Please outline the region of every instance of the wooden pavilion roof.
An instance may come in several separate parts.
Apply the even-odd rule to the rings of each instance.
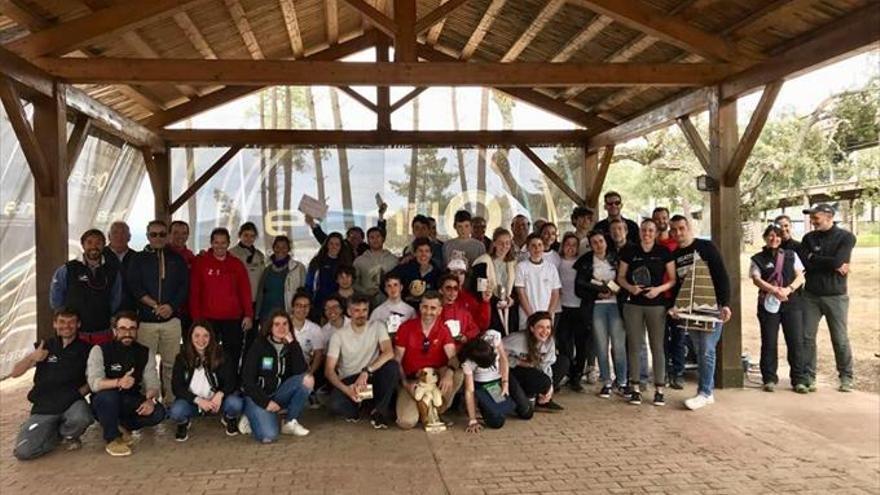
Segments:
[[[561,64],[629,64],[654,76],[680,69],[693,84],[679,84],[677,78],[647,78],[656,83],[639,83],[642,72],[633,73],[633,83],[620,86],[586,77],[587,85],[562,85],[529,87],[529,74],[507,92],[585,127],[593,134],[602,132],[705,84],[697,72],[700,66],[722,78],[757,65],[831,26],[878,7],[874,0],[416,0],[417,56],[435,62],[465,61],[488,62],[550,62]],[[152,0],[148,2],[120,0],[0,0],[0,40],[5,48],[61,78],[76,81],[78,61],[41,63],[40,56],[86,59],[153,59],[174,61],[187,72],[182,60],[333,60],[387,41],[395,32],[393,5],[408,3],[392,0]],[[147,69],[130,81],[78,85],[84,92],[123,115],[155,129],[261,88],[255,81],[242,85],[213,84],[200,80],[150,82]],[[115,65],[107,65],[106,73],[119,72]],[[597,75],[608,65],[597,65]]]

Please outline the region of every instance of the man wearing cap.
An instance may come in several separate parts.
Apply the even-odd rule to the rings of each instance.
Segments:
[[[804,344],[805,374],[809,382],[809,391],[816,391],[816,340],[820,318],[824,316],[828,325],[840,382],[838,391],[851,392],[853,387],[853,371],[852,356],[847,331],[848,302],[847,285],[850,258],[857,239],[853,234],[834,225],[834,210],[829,204],[819,204],[810,209],[803,210],[804,215],[808,213],[813,230],[803,237],[801,249],[806,278],[804,297]]]

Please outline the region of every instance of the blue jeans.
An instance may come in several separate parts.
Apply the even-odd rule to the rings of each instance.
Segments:
[[[171,420],[179,424],[186,423],[199,414],[199,409],[195,403],[184,399],[177,398],[170,407],[168,415]],[[228,395],[224,395],[221,406],[221,414],[226,418],[232,420],[239,418],[241,416],[244,406],[244,400],[238,395],[233,393]]]
[[[31,414],[21,427],[14,448],[13,455],[20,460],[27,460],[36,458],[49,452],[64,438],[73,438],[78,439],[93,422],[93,417],[88,405],[85,400],[79,399],[74,402],[64,411],[60,414]]]
[[[121,424],[125,428],[133,431],[148,426],[153,426],[161,422],[165,417],[166,410],[161,403],[156,403],[152,414],[145,416],[138,415],[136,411],[146,398],[138,392],[107,389],[92,394],[91,404],[94,415],[102,427],[104,440],[109,443],[121,435],[118,428]]]
[[[505,397],[502,402],[497,402],[492,396],[483,386],[494,383],[499,387],[501,386],[500,379],[495,381],[483,383],[475,382],[475,396],[478,408],[487,427],[495,429],[501,428],[504,424],[507,415],[512,413],[515,409],[516,405],[510,396]]]
[[[717,344],[720,339],[723,325],[720,322],[715,324],[714,330],[710,332],[693,330],[688,332],[695,347],[698,365],[699,380],[697,393],[707,396],[712,396],[714,389],[714,380],[716,357],[716,350]]]
[[[685,369],[686,350],[687,344],[686,345],[687,333],[681,327],[675,324],[675,320],[667,317],[666,330],[666,348],[667,364],[666,368],[670,381],[674,378],[683,376]]]
[[[304,386],[303,381],[305,374],[299,374],[291,377],[284,381],[271,396],[271,400],[287,411],[286,417],[288,421],[299,418],[307,402],[311,389]],[[265,443],[271,442],[277,439],[280,431],[277,414],[269,411],[258,405],[249,397],[244,398],[244,413],[247,417],[251,427],[254,438],[258,441]]]
[[[602,303],[593,305],[592,328],[598,354],[598,363],[600,371],[600,379],[604,385],[610,385],[612,380],[610,372],[608,347],[610,342],[616,381],[621,388],[626,385],[627,379],[626,334],[617,303]]]

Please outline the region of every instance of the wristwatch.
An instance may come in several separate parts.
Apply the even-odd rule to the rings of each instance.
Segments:
[[[369,368],[368,366],[364,366],[366,367],[362,368],[361,372],[367,373],[368,377],[368,378],[372,378],[373,374],[373,372],[369,370]]]

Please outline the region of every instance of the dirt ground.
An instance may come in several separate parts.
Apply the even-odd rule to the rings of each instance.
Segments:
[[[880,345],[880,248],[857,248],[853,252],[848,290],[850,298],[848,329],[854,360],[854,370],[856,389],[880,393]],[[743,330],[743,352],[749,354],[751,362],[758,363],[760,355],[760,332],[755,312],[757,289],[748,278],[749,254],[742,254],[741,263],[743,277],[741,287],[744,307]],[[818,355],[819,381],[834,386],[838,383],[834,357],[827,327],[823,319],[820,325],[817,347]],[[785,344],[780,330],[779,341],[780,378],[786,376],[781,369],[785,364]],[[752,378],[760,381],[759,375]],[[756,252],[758,248],[746,252]]]

